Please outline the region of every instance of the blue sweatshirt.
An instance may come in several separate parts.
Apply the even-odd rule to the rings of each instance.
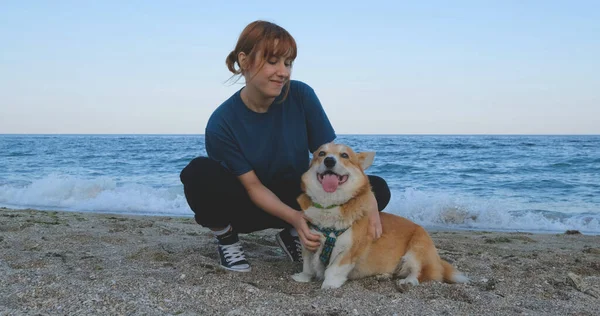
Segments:
[[[334,130],[324,111],[322,106],[313,89],[305,83],[292,80],[287,98],[280,102],[284,92],[275,100],[266,113],[257,113],[247,108],[240,97],[241,89],[217,108],[210,117],[205,132],[205,146],[209,158],[217,161],[236,176],[241,175],[253,170],[261,182],[265,185],[282,181],[299,179],[309,166],[310,154],[323,144],[333,141],[336,137]]]

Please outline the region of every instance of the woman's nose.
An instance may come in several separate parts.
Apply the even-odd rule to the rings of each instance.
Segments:
[[[290,72],[289,66],[288,68],[284,63],[280,63],[277,74],[280,76],[285,77],[289,76]]]

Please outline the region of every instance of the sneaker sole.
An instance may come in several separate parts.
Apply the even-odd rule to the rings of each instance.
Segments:
[[[251,272],[251,267],[250,267],[243,269],[237,269],[231,268],[221,265],[220,266],[220,267],[226,270],[236,272],[240,272],[244,273]]]
[[[280,237],[280,236],[278,233],[276,236],[276,240],[278,244],[280,247],[292,262],[294,262],[293,256],[291,254],[287,249],[287,248]]]

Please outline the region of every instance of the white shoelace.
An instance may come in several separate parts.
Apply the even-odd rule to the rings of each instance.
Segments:
[[[220,245],[221,249],[222,248],[225,259],[230,263],[237,262],[245,259],[244,251],[242,250],[240,241],[230,245]]]

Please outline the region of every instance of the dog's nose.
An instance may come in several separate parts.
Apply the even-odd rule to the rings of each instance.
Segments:
[[[324,161],[325,166],[330,169],[334,167],[336,163],[336,162],[335,158],[331,157],[326,157]]]

